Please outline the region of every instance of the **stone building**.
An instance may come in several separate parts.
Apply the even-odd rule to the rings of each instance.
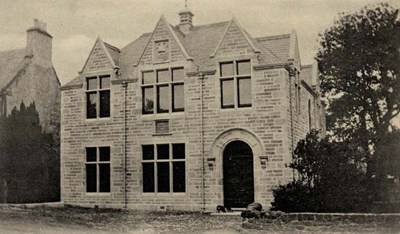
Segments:
[[[22,102],[27,106],[34,102],[39,115],[40,122],[44,130],[51,133],[55,131],[55,126],[59,123],[60,113],[60,83],[52,63],[52,37],[46,30],[46,24],[36,19],[33,26],[27,30],[27,43],[25,48],[11,50],[0,52],[0,115],[5,116],[11,113],[14,108],[19,108]]]
[[[35,19],[34,25],[27,30],[27,40],[25,48],[11,50],[0,52],[0,159],[0,203],[24,203],[58,201],[60,196],[59,175],[60,141],[59,143],[60,105],[61,96],[60,83],[52,62],[52,36],[47,32],[45,23]]]
[[[180,23],[172,27],[162,15],[152,33],[146,33],[121,49],[97,39],[79,76],[62,87],[61,156],[61,199],[66,204],[85,206],[112,207],[153,210],[214,210],[218,204],[234,207],[245,207],[249,202],[257,201],[268,207],[273,199],[272,188],[293,178],[293,171],[285,166],[291,162],[293,147],[311,129],[325,129],[324,109],[321,103],[316,64],[301,65],[296,31],[289,34],[255,38],[245,31],[233,17],[230,21],[198,26],[193,25],[193,13],[186,9],[180,12]]]

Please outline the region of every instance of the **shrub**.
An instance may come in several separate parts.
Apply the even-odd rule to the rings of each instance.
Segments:
[[[365,186],[366,177],[364,171],[364,155],[352,144],[348,142],[331,142],[326,138],[321,139],[316,131],[311,131],[304,140],[299,141],[293,156],[293,162],[288,166],[294,170],[297,178],[293,181],[285,185],[281,185],[274,189],[274,201],[272,204],[272,209],[288,212],[350,212],[363,211],[365,206],[366,191]]]

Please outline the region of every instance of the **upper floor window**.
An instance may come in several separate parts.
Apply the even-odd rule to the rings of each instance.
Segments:
[[[142,73],[142,104],[143,114],[166,113],[175,112],[179,112],[184,111],[184,68],[173,68],[171,69],[164,69],[152,71],[147,71]]]
[[[110,75],[105,75],[103,76],[98,76],[88,77],[86,80],[86,115],[88,119],[95,118],[99,118],[110,117]]]
[[[220,73],[221,95],[221,108],[230,108],[251,107],[252,103],[251,88],[251,64],[249,59],[244,61],[238,61],[226,62],[220,63]]]
[[[110,147],[87,147],[86,150],[86,192],[104,193],[110,192]]]

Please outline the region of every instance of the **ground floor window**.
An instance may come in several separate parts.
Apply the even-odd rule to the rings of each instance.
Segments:
[[[143,193],[181,193],[185,192],[185,144],[177,143],[179,144],[167,144],[145,145],[142,146],[142,162],[143,184]]]
[[[110,147],[87,147],[86,150],[86,192],[91,193],[105,193],[110,192]]]

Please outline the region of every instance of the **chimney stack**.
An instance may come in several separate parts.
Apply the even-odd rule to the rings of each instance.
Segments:
[[[52,67],[52,37],[46,30],[46,23],[43,22],[37,19],[34,19],[34,23],[33,27],[29,28],[27,31],[27,37],[26,56],[33,56],[33,62],[39,65],[47,67]]]

